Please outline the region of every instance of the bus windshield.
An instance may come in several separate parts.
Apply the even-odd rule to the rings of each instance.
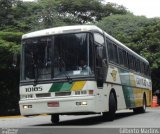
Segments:
[[[23,42],[24,52],[22,58],[23,69],[22,70],[22,75],[21,79],[24,80],[29,80],[38,79],[36,80],[47,79],[58,78],[63,79],[61,78],[80,77],[85,77],[91,75],[93,75],[93,62],[92,47],[91,38],[89,37],[89,33],[75,33],[73,34],[65,34],[57,35],[50,37],[44,37],[28,39],[24,41]]]
[[[46,79],[51,78],[51,39],[49,38],[37,38],[35,39],[29,39],[24,42],[24,59],[22,61],[24,60],[24,78],[25,80],[36,79]]]

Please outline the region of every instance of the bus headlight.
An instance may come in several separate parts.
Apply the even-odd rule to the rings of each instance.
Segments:
[[[87,103],[88,102],[85,101],[81,102],[81,105],[87,105]]]
[[[23,109],[27,109],[32,108],[32,105],[23,105]]]

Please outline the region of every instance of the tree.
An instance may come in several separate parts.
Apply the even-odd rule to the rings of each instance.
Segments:
[[[57,10],[56,10],[58,6],[58,2],[57,4],[56,0],[38,0],[38,4],[37,2],[39,9],[38,11],[37,9],[37,23],[40,27],[41,29],[44,28],[56,27],[57,26],[65,25],[65,23],[58,14]]]
[[[117,5],[112,3],[103,4],[101,1],[101,0],[66,0],[55,0],[57,1],[59,6],[58,5],[57,10],[59,14],[59,16],[62,16],[64,20],[68,20],[68,21],[80,24],[89,23],[93,23],[93,22],[101,20],[104,16],[105,17],[115,14],[126,14],[127,12],[126,8],[122,6]]]
[[[9,25],[13,25],[14,23],[13,17],[12,6],[15,2],[15,0],[0,0],[0,29],[4,28]]]
[[[1,91],[0,98],[0,115],[17,114],[19,114],[18,106],[19,94],[18,88],[19,78],[19,66],[15,67],[14,65],[13,67],[13,56],[15,53],[19,54],[20,45],[22,33],[18,32],[2,32],[1,30],[0,35],[0,74],[0,93]]]

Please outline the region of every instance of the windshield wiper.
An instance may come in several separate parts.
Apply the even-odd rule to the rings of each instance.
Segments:
[[[62,71],[62,72],[65,76],[66,77],[68,82],[71,83],[73,82],[71,77],[70,77],[66,71]],[[62,58],[60,56],[58,59],[60,69],[61,68],[65,67],[63,66],[64,64],[64,62]]]
[[[69,83],[72,83],[73,82],[71,77],[70,77],[66,71],[63,72],[63,73],[66,77]]]
[[[38,81],[38,68],[37,59],[34,58],[36,57],[33,57],[33,61],[34,65],[33,63],[34,69],[34,78],[35,76],[34,82],[34,86],[36,86]]]

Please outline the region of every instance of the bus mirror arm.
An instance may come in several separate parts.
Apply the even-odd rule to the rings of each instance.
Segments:
[[[17,66],[18,62],[18,58],[19,58],[17,53],[14,53],[13,56],[12,65],[11,65],[13,69],[14,67],[14,70]]]
[[[103,87],[104,78],[102,77],[104,76],[103,73],[104,73],[102,68],[100,67],[96,67],[96,75],[97,87]]]

